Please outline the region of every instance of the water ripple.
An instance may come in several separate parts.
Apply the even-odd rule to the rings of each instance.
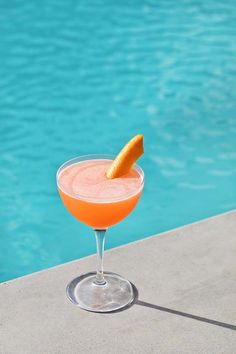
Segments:
[[[82,0],[78,2],[49,0],[40,2],[27,0],[20,2],[13,0],[0,5],[0,109],[1,155],[0,175],[1,215],[0,219],[2,256],[0,267],[2,280],[27,273],[94,252],[93,239],[83,237],[86,229],[66,214],[58,198],[55,183],[55,171],[62,162],[77,155],[92,153],[115,153],[133,135],[141,131],[145,136],[146,155],[141,162],[146,174],[146,187],[143,198],[135,213],[114,229],[117,237],[110,237],[109,247],[127,242],[230,209],[236,206],[235,154],[236,148],[236,66],[235,23],[236,9],[234,0],[223,2],[218,0],[198,1],[185,0],[175,1],[111,2]],[[135,220],[144,220],[137,224]]]

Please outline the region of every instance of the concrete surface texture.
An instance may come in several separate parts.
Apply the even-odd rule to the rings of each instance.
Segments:
[[[67,283],[79,274],[94,270],[96,261],[93,255],[89,257],[9,282],[0,285],[0,354],[76,354],[80,353],[99,354],[133,353],[137,354],[154,353],[183,354],[187,353],[232,354],[236,352],[236,210],[228,213],[146,239],[106,252],[105,259],[105,270],[113,271],[126,277],[135,284],[139,292],[138,300],[131,308],[112,314],[100,314],[85,312],[74,305],[66,298],[65,291]]]

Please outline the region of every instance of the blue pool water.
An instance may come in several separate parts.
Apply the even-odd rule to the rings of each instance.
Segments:
[[[1,197],[0,230],[0,280],[3,281],[94,253],[95,245],[92,231],[78,222],[64,209],[56,190],[55,173],[60,164],[75,156],[92,153],[115,153],[135,134],[141,132],[145,137],[145,156],[139,161],[146,174],[146,184],[143,196],[138,206],[131,216],[108,232],[107,249],[229,210],[236,208],[236,25],[236,11],[235,0],[205,0],[111,1],[66,0],[18,1],[0,1],[0,128],[1,136],[0,193]]]

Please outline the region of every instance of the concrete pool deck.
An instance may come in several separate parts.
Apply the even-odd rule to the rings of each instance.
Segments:
[[[227,213],[211,218],[127,245],[106,252],[105,261],[105,269],[125,276],[137,287],[139,295],[135,304],[126,310],[111,314],[97,314],[84,311],[75,306],[66,298],[65,289],[68,282],[73,278],[95,268],[95,258],[92,256],[11,281],[0,285],[0,354],[75,354],[80,353],[99,354],[132,353],[136,354],[155,353],[182,354],[186,353],[233,354],[236,350],[236,210]]]

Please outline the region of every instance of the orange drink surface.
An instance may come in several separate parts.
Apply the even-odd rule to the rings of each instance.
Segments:
[[[106,171],[113,161],[106,159],[93,159],[91,160],[84,160],[70,165],[64,168],[59,172],[58,179],[58,187],[61,198],[65,206],[72,215],[80,221],[96,229],[104,229],[119,222],[127,216],[135,207],[141,195],[143,187],[143,176],[135,166],[127,173],[121,177],[110,179],[106,178]]]

